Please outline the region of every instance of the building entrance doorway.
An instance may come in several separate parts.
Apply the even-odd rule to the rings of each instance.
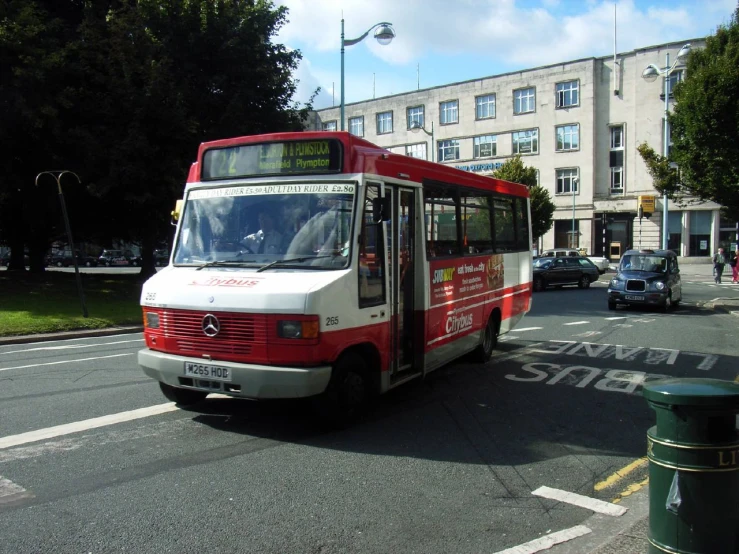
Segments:
[[[595,216],[594,221],[593,250],[593,255],[607,257],[613,262],[617,262],[620,255],[633,245],[633,221],[636,214],[628,212],[618,213],[610,213],[604,212]],[[611,247],[617,245],[617,249]]]

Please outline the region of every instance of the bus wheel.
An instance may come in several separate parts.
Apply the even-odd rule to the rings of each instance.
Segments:
[[[490,317],[484,330],[481,343],[473,353],[473,361],[480,363],[486,363],[491,357],[494,350],[497,345],[497,327],[496,320],[492,317]]]
[[[341,356],[334,367],[331,379],[324,393],[315,398],[315,405],[319,414],[333,427],[341,427],[351,422],[364,412],[367,407],[371,394],[371,382],[367,361],[354,352],[350,352]]]
[[[167,399],[179,405],[186,406],[198,403],[206,398],[207,394],[206,392],[179,388],[171,386],[161,382],[158,383],[162,392]]]

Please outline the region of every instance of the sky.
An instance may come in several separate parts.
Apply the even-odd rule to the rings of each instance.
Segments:
[[[303,57],[295,77],[299,82],[295,100],[305,104],[318,87],[321,88],[313,103],[316,109],[339,106],[341,83],[341,21],[343,16],[346,40],[357,38],[377,23],[391,22],[396,36],[389,45],[381,46],[370,34],[359,43],[345,48],[345,103],[350,103],[442,85],[584,58],[614,55],[614,11],[616,18],[616,45],[618,52],[707,36],[713,33],[719,25],[728,23],[737,5],[737,0],[320,0],[272,0],[289,8],[288,21],[272,41],[300,51]]]

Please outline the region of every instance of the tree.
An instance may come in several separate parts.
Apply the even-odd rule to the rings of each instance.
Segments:
[[[494,172],[494,177],[528,186],[530,195],[532,235],[535,242],[553,226],[553,214],[556,208],[551,199],[549,192],[543,187],[537,184],[537,170],[533,167],[525,167],[520,155],[516,156],[508,160]]]
[[[715,34],[706,38],[705,48],[692,50],[687,60],[686,79],[674,87],[675,109],[668,116],[671,131],[672,145],[668,159],[658,154],[647,144],[640,145],[638,150],[644,161],[658,191],[680,204],[695,202],[712,201],[724,206],[734,220],[739,218],[739,108],[739,6],[729,24],[720,26]]]
[[[297,85],[292,76],[302,56],[271,40],[286,21],[287,9],[263,0],[10,0],[0,3],[0,62],[9,79],[0,80],[0,135],[9,160],[0,183],[0,239],[10,243],[13,260],[22,260],[24,246],[33,236],[42,260],[59,213],[54,194],[48,207],[54,217],[38,209],[41,187],[34,189],[33,180],[40,171],[59,168],[77,172],[85,186],[64,192],[81,196],[68,206],[76,241],[80,230],[106,244],[117,238],[142,245],[142,276],[155,272],[153,249],[169,236],[169,214],[176,199],[181,196],[190,165],[195,161],[198,145],[207,140],[268,132],[303,130],[312,103],[302,107],[291,101]],[[74,212],[90,206],[82,218]]]
[[[153,251],[158,241],[168,236],[169,212],[182,193],[187,173],[201,142],[218,138],[269,132],[303,130],[310,105],[301,108],[290,101],[297,87],[292,75],[302,55],[270,41],[286,20],[287,8],[275,8],[271,1],[195,0],[119,0],[119,7],[102,14],[91,11],[82,29],[86,38],[80,57],[103,86],[90,86],[84,90],[95,110],[86,110],[75,132],[89,157],[87,166],[97,168],[90,178],[92,190],[108,205],[107,215],[121,237],[142,244],[142,275],[155,272]]]

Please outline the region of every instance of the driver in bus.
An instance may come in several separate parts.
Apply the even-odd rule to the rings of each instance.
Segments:
[[[253,254],[277,254],[282,253],[282,244],[283,238],[281,233],[276,230],[274,216],[267,210],[260,210],[258,217],[260,230],[255,233],[246,236],[243,241]]]

